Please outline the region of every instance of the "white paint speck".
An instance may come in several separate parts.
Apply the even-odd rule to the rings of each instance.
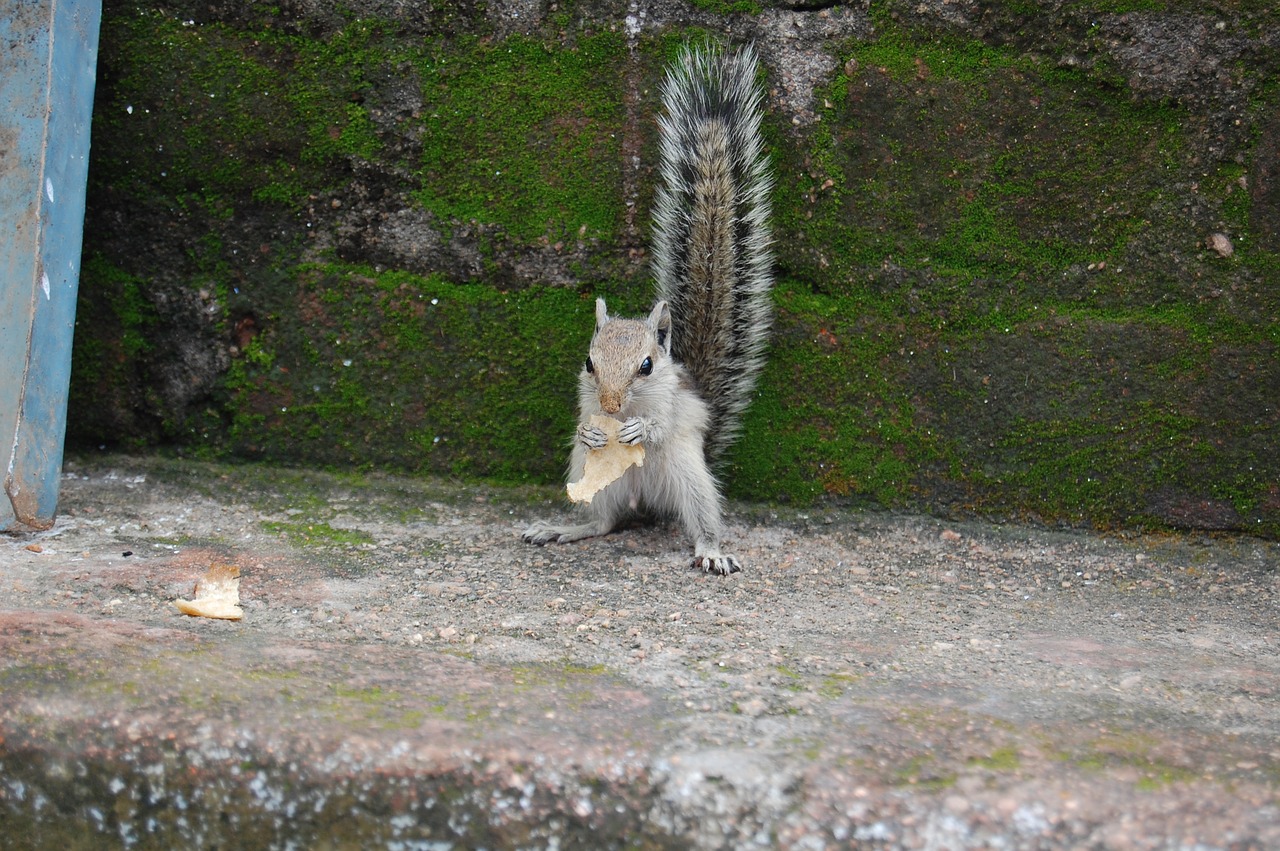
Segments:
[[[46,177],[45,188],[47,197],[50,203],[54,203],[54,196],[52,180]]]
[[[51,288],[49,279],[47,273],[42,271],[41,282],[42,288],[47,301],[51,299]]]

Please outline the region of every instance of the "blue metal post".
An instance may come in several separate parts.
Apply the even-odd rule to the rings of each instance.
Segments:
[[[43,529],[53,525],[62,462],[75,308],[77,296],[101,0],[6,0],[0,4],[0,192],[0,471],[5,497],[0,497],[0,530]]]

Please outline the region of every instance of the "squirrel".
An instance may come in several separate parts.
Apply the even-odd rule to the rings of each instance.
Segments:
[[[760,133],[763,93],[756,80],[758,61],[750,45],[734,51],[711,45],[701,48],[685,46],[669,69],[662,89],[663,113],[660,117],[660,183],[655,200],[652,272],[658,299],[646,319],[610,317],[603,299],[597,299],[595,332],[578,383],[580,419],[569,465],[569,481],[581,479],[587,451],[605,446],[607,436],[589,422],[594,414],[622,420],[617,439],[624,444],[643,444],[646,452],[644,465],[630,468],[585,506],[586,522],[561,527],[541,520],[523,532],[522,539],[532,544],[563,543],[607,533],[637,508],[676,518],[694,542],[693,566],[707,573],[725,575],[742,570],[739,558],[720,552],[722,497],[713,469],[737,434],[763,362],[763,350],[772,321],[772,266],[769,193],[773,185]]]

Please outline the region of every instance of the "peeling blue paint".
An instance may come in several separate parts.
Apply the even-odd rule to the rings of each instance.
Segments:
[[[67,397],[79,272],[101,0],[16,0],[0,11],[0,102],[6,105],[0,120],[0,262],[0,453],[5,499],[0,499],[0,530],[51,527],[56,509],[66,419]]]

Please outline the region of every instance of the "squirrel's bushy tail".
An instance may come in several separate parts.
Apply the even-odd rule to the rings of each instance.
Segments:
[[[663,92],[664,113],[660,119],[661,182],[654,204],[653,270],[658,297],[669,302],[672,318],[672,352],[693,376],[711,409],[713,427],[706,436],[705,451],[713,462],[736,437],[763,361],[763,349],[772,320],[772,267],[769,194],[772,184],[760,134],[763,93],[756,81],[758,62],[751,46],[732,51],[710,46],[684,49],[668,73]]]

